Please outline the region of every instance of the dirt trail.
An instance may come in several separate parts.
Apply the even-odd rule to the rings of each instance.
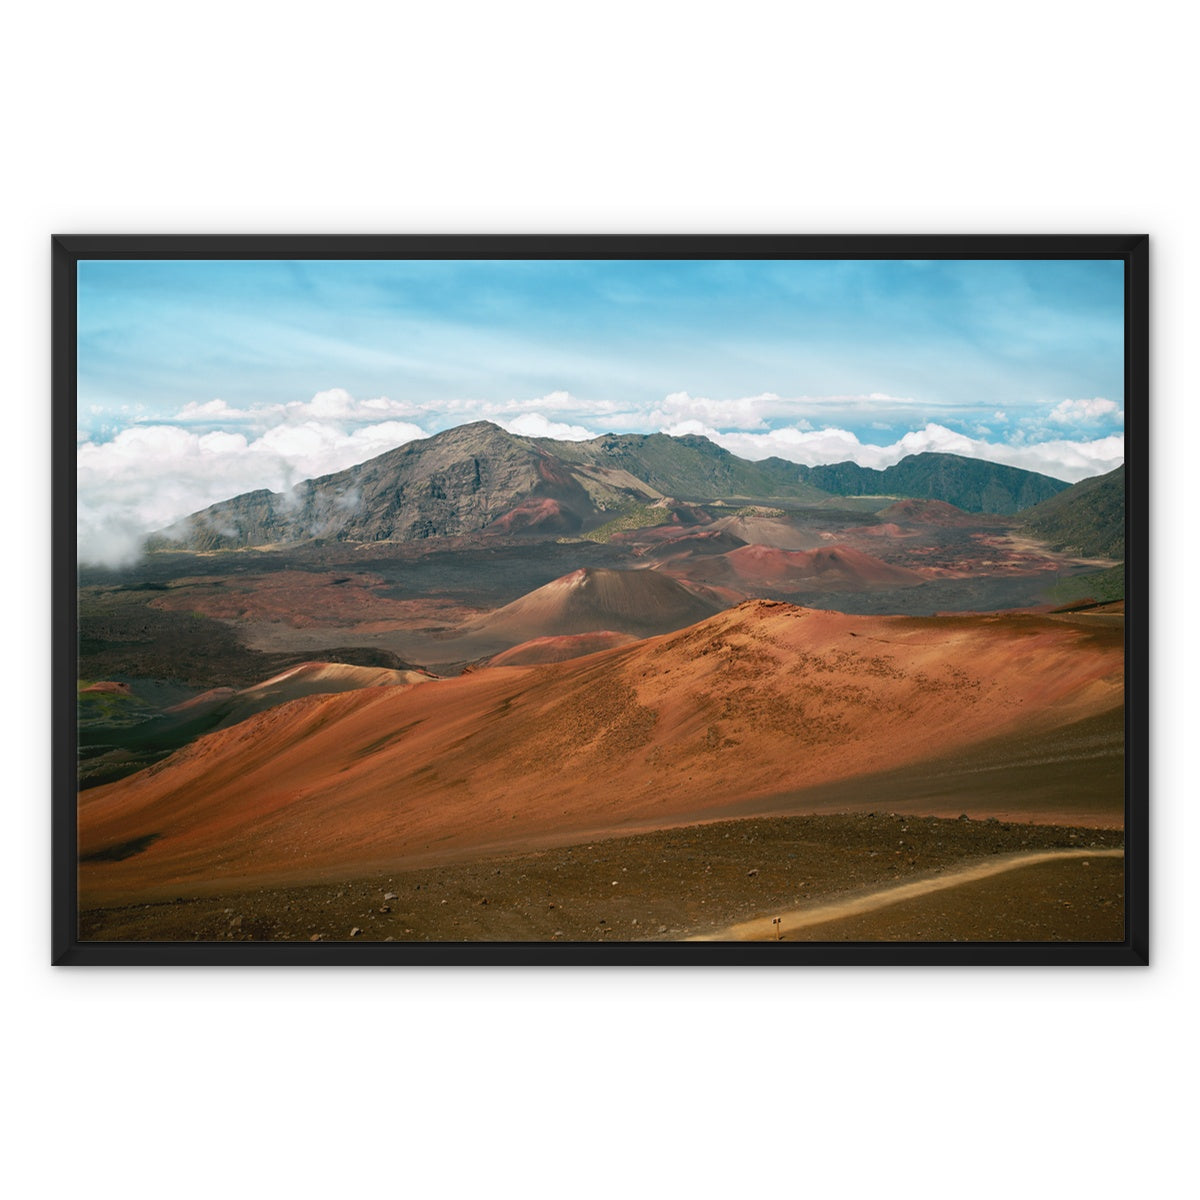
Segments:
[[[870,912],[894,904],[980,880],[1012,870],[1042,863],[1069,860],[1124,857],[1124,849],[1100,849],[1093,848],[1039,851],[1007,855],[951,873],[885,888],[852,898],[739,923],[711,933],[686,939],[692,941],[744,941],[775,940],[778,936],[823,923]]]

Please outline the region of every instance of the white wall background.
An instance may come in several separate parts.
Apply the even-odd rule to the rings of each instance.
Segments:
[[[1195,722],[1194,512],[1198,438],[1194,370],[1198,283],[1193,40],[1173,4],[746,3],[252,4],[181,6],[113,1],[10,10],[3,56],[3,453],[14,554],[7,563],[3,916],[6,1176],[20,1197],[475,1195],[1163,1196],[1187,1189],[1184,1144],[1195,1134],[1197,786],[1190,781]],[[664,231],[727,232],[1150,232],[1154,237],[1153,574],[1154,964],[1150,970],[1008,971],[181,971],[48,968],[49,234],[58,232]]]

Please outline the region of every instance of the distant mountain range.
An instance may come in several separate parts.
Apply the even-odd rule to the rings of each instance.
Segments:
[[[795,467],[801,480],[833,495],[876,495],[939,500],[968,512],[999,514],[1011,514],[1047,500],[1068,488],[1066,482],[1041,474],[1009,466],[947,453],[928,452],[906,457],[897,464],[881,470],[862,467],[852,462],[813,467]]]
[[[928,453],[911,456],[881,472],[848,463],[807,469],[774,457],[758,462],[745,461],[700,436],[609,434],[582,443],[516,436],[489,422],[475,422],[406,444],[352,468],[299,484],[288,493],[255,491],[221,502],[188,517],[151,538],[147,548],[223,549],[324,540],[359,542],[420,540],[481,532],[567,534],[593,528],[634,507],[721,499],[780,500],[819,503],[833,496],[865,494],[937,499],[972,512],[1011,513],[1052,497],[1069,485],[1043,475],[954,455]]]
[[[1056,550],[1068,551],[1087,556],[1123,560],[1125,555],[1125,470],[1124,465],[1109,473],[1083,480],[1057,495],[1027,510],[1023,515],[1028,530]]]

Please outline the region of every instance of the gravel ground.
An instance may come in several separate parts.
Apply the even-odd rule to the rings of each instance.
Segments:
[[[835,920],[789,932],[784,941],[838,941],[1122,941],[1124,937],[1124,863],[1122,859],[1094,858],[1028,865],[989,879],[970,882],[941,892],[904,901],[870,913]]]
[[[952,869],[993,855],[1060,847],[1121,847],[1124,831],[955,819],[917,818],[883,814],[746,819],[609,839],[566,847],[353,880],[202,896],[181,895],[169,902],[96,909],[80,913],[81,940],[184,941],[631,941],[678,940],[752,918]],[[976,884],[955,901],[956,889],[926,898],[915,914],[907,914],[896,939],[1112,940],[1123,905],[1123,875],[1107,865],[1075,869],[1073,892],[1045,898],[1055,880],[1018,870],[1007,880]],[[887,938],[878,919],[864,918],[860,927],[820,934],[822,940]]]

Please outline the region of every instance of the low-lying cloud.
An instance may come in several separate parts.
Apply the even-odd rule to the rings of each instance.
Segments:
[[[136,561],[145,536],[211,504],[254,489],[286,492],[300,481],[339,471],[410,441],[467,421],[490,419],[516,435],[578,441],[622,431],[702,434],[734,454],[754,461],[771,456],[810,466],[846,461],[880,469],[922,451],[943,451],[1010,464],[1072,482],[1116,468],[1124,459],[1124,439],[1121,433],[1072,439],[1061,434],[1099,432],[1124,418],[1115,402],[1103,399],[1062,401],[1034,424],[1024,421],[997,436],[988,425],[972,424],[971,435],[928,420],[885,445],[867,442],[837,422],[834,415],[851,411],[865,419],[858,429],[891,430],[912,402],[885,396],[810,398],[806,403],[813,414],[826,405],[825,421],[797,414],[799,402],[768,394],[726,401],[695,398],[682,391],[666,397],[651,419],[555,390],[538,398],[485,403],[451,400],[439,405],[402,403],[383,397],[360,400],[335,387],[304,401],[237,409],[219,399],[188,405],[166,421],[131,423],[105,441],[86,428],[78,430],[78,532],[80,561],[120,565]],[[1005,423],[1006,413],[989,410],[990,419]],[[890,425],[872,419],[877,413],[893,418]]]
[[[977,439],[932,422],[887,445],[864,443],[851,431],[835,428],[815,430],[786,427],[762,433],[723,432],[690,420],[664,429],[668,434],[701,434],[740,457],[756,460],[774,456],[809,467],[850,460],[861,466],[881,469],[893,465],[908,455],[926,452],[951,453],[1003,463],[1073,482],[1114,469],[1124,461],[1124,436],[1112,435],[1089,441],[1052,440],[1014,444]]]
[[[87,441],[77,449],[79,560],[119,566],[137,560],[144,537],[197,510],[240,493],[264,488],[283,493],[300,481],[342,470],[426,434],[420,426],[392,420],[350,430],[335,422],[307,419],[299,424],[281,424],[257,437],[221,431],[202,433],[172,425],[134,425],[107,442]]]
[[[538,438],[548,438],[564,441],[580,441],[589,440],[601,436],[600,432],[594,431],[581,425],[551,421],[540,413],[534,412],[511,419],[499,419],[495,422],[510,433],[520,436]]]

